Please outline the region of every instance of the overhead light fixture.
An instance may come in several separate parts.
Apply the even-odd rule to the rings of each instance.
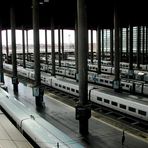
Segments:
[[[44,0],[44,2],[49,2],[49,0]]]

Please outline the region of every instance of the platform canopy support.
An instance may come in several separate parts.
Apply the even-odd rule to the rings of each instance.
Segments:
[[[88,104],[88,83],[87,79],[88,73],[87,68],[87,64],[88,46],[88,34],[87,23],[86,6],[86,0],[77,0],[77,5],[78,23],[78,54],[79,74],[78,72],[79,78],[79,95],[80,99],[79,102],[76,107],[76,119],[79,120],[79,131],[81,135],[85,136],[89,133],[88,130],[88,120],[91,116],[91,110]]]

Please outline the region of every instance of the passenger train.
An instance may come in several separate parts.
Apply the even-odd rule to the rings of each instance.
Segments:
[[[61,61],[61,67],[58,66],[58,62],[57,60],[55,61],[56,65],[56,73],[58,74],[68,76],[66,77],[76,78],[75,62],[69,61]],[[133,64],[134,68],[135,66],[133,79],[143,81],[147,83],[148,83],[148,65],[139,65],[141,66],[140,68],[142,69],[138,70],[137,71],[136,67],[137,69],[136,64]],[[110,61],[101,61],[101,72],[105,74],[115,75],[115,68],[110,65]],[[128,78],[129,74],[129,65],[128,63],[120,62],[120,74],[121,78]],[[51,73],[52,70],[51,63],[50,61],[49,65],[42,63],[41,64],[41,69],[42,71]],[[97,74],[97,70],[98,68],[97,64],[91,64],[89,61],[88,63],[88,68],[89,72],[93,72]],[[34,63],[32,62],[28,62],[27,60],[26,64],[28,68],[34,68]],[[18,59],[17,61],[18,65],[22,66],[23,61]]]
[[[73,139],[68,136],[51,124],[45,120],[36,113],[27,108],[26,106],[16,99],[8,94],[7,92],[0,88],[0,106],[3,112],[5,112],[7,116],[12,120],[15,125],[22,133],[25,137],[29,137],[29,141],[30,140],[32,145],[37,148],[58,148],[56,147],[63,148],[84,148],[84,146],[78,142],[79,141]]]
[[[136,93],[144,95],[148,95],[148,91],[147,93],[148,87],[148,83],[147,85],[148,77],[148,72],[142,73],[144,72],[135,71],[135,77],[140,80],[138,82],[134,80],[130,80],[125,78],[123,78],[121,80],[121,87],[123,91],[127,91],[129,92]],[[96,84],[102,85],[104,86],[113,87],[113,83],[114,77],[113,75],[105,74],[97,74],[96,72],[88,71],[88,82],[90,82]],[[74,69],[69,68],[61,67],[56,66],[56,74],[66,77],[67,77],[79,80],[78,79],[78,75],[76,74],[76,70]],[[52,69],[51,65],[41,64],[41,69],[43,72],[47,72],[51,73]],[[109,72],[111,67],[108,67],[102,66],[102,71],[110,73]],[[127,75],[128,71],[128,69],[119,69],[122,70],[122,77],[124,74],[124,77]],[[30,63],[30,62],[26,64],[33,64],[32,62]],[[29,69],[32,66],[28,66]],[[146,81],[141,81],[144,80]],[[114,70],[113,68],[112,70]]]
[[[114,92],[111,93],[112,89],[106,88],[104,88],[100,86],[89,85],[88,88],[89,99],[94,103],[96,103],[100,105],[105,106],[124,113],[146,121],[148,121],[148,99],[143,97],[131,95],[126,93],[118,94],[120,93],[117,94]],[[51,75],[43,72],[41,74],[41,79],[42,83],[49,86],[71,94],[77,96],[79,96],[79,88],[78,83],[77,83],[73,81],[69,81],[65,79],[52,77]],[[34,71],[29,69],[25,69],[21,67],[18,67],[18,74],[20,75],[28,78],[34,80]],[[145,84],[142,88],[146,95],[148,95],[148,85]],[[12,66],[7,64],[4,64],[4,68],[10,71],[12,71]],[[137,90],[138,91],[139,91],[138,87]],[[139,88],[141,87],[140,85]]]

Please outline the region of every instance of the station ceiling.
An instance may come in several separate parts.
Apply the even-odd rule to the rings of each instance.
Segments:
[[[91,28],[96,29],[97,26],[100,26],[102,28],[113,28],[114,20],[114,8],[117,7],[119,13],[120,25],[120,26],[125,27],[129,26],[129,24],[133,25],[134,26],[148,25],[148,11],[147,7],[146,0],[86,0],[86,7],[88,19],[88,28],[91,29]],[[55,28],[59,27],[65,29],[73,29],[75,28],[75,24],[77,8],[77,3],[76,5],[77,0],[37,0],[39,1],[40,27],[41,29],[48,28],[50,29],[50,20],[52,15],[54,19]],[[23,27],[27,29],[32,29],[32,0],[2,0],[2,2],[0,2],[0,25],[1,25],[3,29],[10,28],[10,9],[13,5],[15,7],[16,19],[16,27],[17,29],[21,29]],[[49,2],[44,2],[47,1]]]

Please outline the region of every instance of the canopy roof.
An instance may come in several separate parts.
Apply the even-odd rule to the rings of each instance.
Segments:
[[[103,28],[112,28],[114,23],[113,24],[114,18],[114,10],[115,6],[118,9],[120,22],[120,26],[125,27],[129,25],[130,24],[134,26],[148,25],[148,17],[146,0],[136,0],[138,1],[129,0],[86,0],[86,4],[88,20],[88,28],[90,29],[94,29],[98,26],[102,27]],[[76,5],[77,0],[39,0],[40,28],[50,28],[50,20],[52,15],[54,19],[55,28],[59,27],[65,29],[73,29],[75,28],[75,24],[77,8],[77,3]],[[10,9],[12,6],[15,7],[16,17],[16,27],[17,29],[22,28],[22,26],[27,29],[32,29],[32,0],[23,0],[25,1],[19,0],[2,0],[1,4],[0,5],[0,23],[3,29],[10,28]]]

